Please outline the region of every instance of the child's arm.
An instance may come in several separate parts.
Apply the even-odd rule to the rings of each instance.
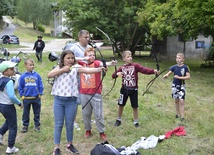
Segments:
[[[22,104],[20,100],[16,97],[14,89],[13,82],[11,79],[7,84],[6,87],[6,91],[8,95],[8,96],[12,102],[20,106],[21,108],[22,106]]]
[[[166,78],[172,74],[172,71],[169,71],[168,73],[163,76],[163,78]]]
[[[65,66],[62,68],[57,67],[52,70],[48,73],[48,78],[52,78],[59,75],[63,73],[64,73],[68,72],[66,73],[70,72],[70,67],[69,66]]]
[[[113,60],[105,63],[107,64],[105,65],[110,66],[115,66],[117,64],[117,60]],[[103,65],[102,61],[100,64],[101,68]]]
[[[81,73],[86,73],[91,74],[101,72],[102,70],[106,70],[105,69],[104,67],[95,68],[91,68],[83,67],[82,68],[78,68],[78,72]]]
[[[186,72],[186,76],[181,76],[175,75],[174,78],[182,80],[189,80],[190,78],[190,73],[188,72]]]

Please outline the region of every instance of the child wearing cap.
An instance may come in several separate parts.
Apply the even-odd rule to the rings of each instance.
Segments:
[[[7,155],[8,154],[15,153],[19,151],[19,149],[14,146],[16,138],[17,132],[17,116],[16,109],[14,105],[15,104],[16,104],[22,108],[23,106],[21,102],[16,96],[14,91],[14,87],[13,82],[10,78],[10,76],[14,75],[14,68],[16,65],[17,64],[9,61],[3,61],[0,65],[0,72],[2,72],[2,76],[0,79],[0,113],[4,116],[5,120],[5,121],[1,127],[0,130],[0,145],[3,145],[3,136],[9,129],[8,140],[8,146],[6,150]]]
[[[37,51],[36,52],[36,56],[38,60],[38,62],[42,62],[42,54],[43,50],[45,47],[45,43],[42,39],[42,36],[40,35],[39,34],[38,39],[34,44],[33,50]]]

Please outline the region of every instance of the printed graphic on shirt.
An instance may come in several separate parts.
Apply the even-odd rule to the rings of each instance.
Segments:
[[[123,80],[123,84],[128,87],[132,87],[136,86],[136,82],[134,72],[135,69],[134,66],[128,66],[123,68],[122,67],[123,78],[124,76]]]
[[[37,47],[39,47],[40,49],[41,45],[41,41],[40,43],[39,41]]]
[[[95,78],[95,74],[87,74],[83,73],[82,75],[81,73],[81,80],[82,88],[95,88],[96,86]]]
[[[36,85],[36,81],[35,77],[32,78],[31,76],[27,76],[26,78],[25,76],[25,86],[36,86],[37,84]]]

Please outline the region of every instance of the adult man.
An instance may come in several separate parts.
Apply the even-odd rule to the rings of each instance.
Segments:
[[[39,61],[42,62],[42,53],[45,46],[45,44],[43,40],[42,41],[42,37],[40,34],[38,37],[38,40],[35,42],[33,50],[36,50],[36,56],[38,60],[39,63]]]
[[[88,44],[90,40],[90,35],[88,31],[86,30],[81,30],[78,34],[78,38],[79,42],[75,43],[70,49],[72,52],[73,50],[76,60],[84,60],[84,54],[85,50],[91,47],[89,44],[88,46]]]
[[[81,30],[78,34],[78,38],[79,42],[75,43],[70,49],[73,53],[74,51],[74,53],[76,60],[86,60],[88,59],[84,57],[84,53],[86,49],[90,48],[92,46],[88,45],[88,44],[90,40],[90,35],[88,31],[86,30]],[[76,118],[75,116],[74,126],[77,130],[81,130],[80,129],[77,122],[76,123]],[[78,97],[77,100],[78,105],[80,105],[80,97]]]

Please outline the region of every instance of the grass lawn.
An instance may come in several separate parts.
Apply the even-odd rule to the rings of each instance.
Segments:
[[[204,69],[199,67],[202,62],[198,60],[186,60],[186,64],[190,67],[191,73],[191,79],[186,81],[187,89],[187,93],[185,103],[185,121],[181,122],[179,119],[175,119],[175,111],[174,102],[171,96],[171,84],[172,76],[167,79],[163,79],[161,75],[154,83],[148,92],[143,97],[142,94],[147,84],[155,75],[145,75],[139,74],[139,128],[135,128],[133,124],[133,118],[132,111],[129,101],[125,107],[122,119],[122,125],[118,127],[113,127],[117,116],[117,100],[119,96],[119,92],[121,85],[121,79],[118,78],[115,86],[111,93],[103,98],[104,106],[104,112],[106,129],[106,133],[110,143],[116,147],[126,146],[130,146],[142,137],[148,137],[151,135],[159,136],[164,134],[168,131],[180,126],[185,126],[186,136],[179,137],[174,136],[159,143],[155,148],[146,150],[140,149],[138,150],[144,155],[201,155],[214,154],[213,148],[214,146],[214,137],[213,133],[214,125],[214,105],[213,107],[214,99],[213,91],[214,93],[214,69]],[[18,122],[18,132],[16,141],[16,145],[20,150],[19,155],[50,155],[52,152],[54,147],[53,140],[53,131],[54,127],[53,114],[53,96],[50,95],[51,87],[47,81],[47,74],[55,63],[48,60],[48,53],[44,53],[42,64],[36,62],[36,66],[35,70],[42,76],[45,89],[42,99],[41,124],[41,132],[34,132],[33,115],[31,109],[31,117],[29,129],[27,133],[21,133],[20,129],[22,126],[21,118],[22,114],[22,110],[17,106]],[[84,137],[84,128],[81,115],[81,107],[79,106],[77,119],[81,129],[80,131],[74,130],[74,144],[80,152],[81,155],[89,155],[92,148],[98,143],[102,142],[99,136],[95,124],[93,124],[93,137],[86,139]],[[104,79],[103,84],[103,96],[109,91],[113,84],[114,80],[111,79],[111,75],[114,71],[114,67],[110,67]],[[145,58],[134,58],[134,62],[138,62],[144,66],[155,68],[155,63],[153,59]],[[61,149],[63,155],[68,154],[65,150],[66,146],[65,131],[64,127],[61,139]],[[4,137],[4,146],[0,146],[0,154],[4,154],[7,146],[7,133]],[[103,50],[102,52],[107,61],[110,61],[112,56],[112,51],[107,51]],[[160,63],[161,70],[169,67],[175,63],[175,61],[171,62],[164,62]],[[21,73],[25,70],[23,66],[23,59],[19,66]],[[0,124],[3,124],[4,118],[0,114]],[[123,64],[120,57],[118,59],[119,66]],[[35,54],[31,54],[31,57],[36,60]]]

